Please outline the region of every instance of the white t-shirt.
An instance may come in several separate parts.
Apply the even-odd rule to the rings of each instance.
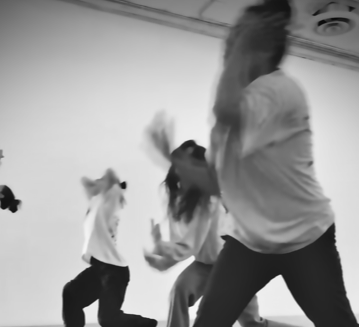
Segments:
[[[118,230],[119,218],[118,213],[122,206],[120,202],[120,199],[122,195],[122,190],[116,183],[111,189],[104,194],[101,193],[91,198],[89,211],[86,216],[84,222],[84,232],[85,240],[83,248],[82,257],[85,262],[90,263],[91,257],[108,264],[125,267],[127,264],[125,260],[118,250],[116,244],[117,228]]]
[[[280,70],[268,75],[262,76],[250,84],[245,90],[240,104],[241,116],[241,131],[219,126],[213,128],[211,138],[213,145],[206,156],[216,167],[223,200],[230,213],[231,221],[225,233],[231,236],[255,252],[282,254],[300,249],[310,244],[320,237],[334,222],[334,215],[328,198],[324,196],[323,191],[316,178],[313,166],[312,143],[312,135],[309,123],[309,112],[305,95],[295,81],[288,77]]]
[[[195,260],[207,264],[214,264],[223,246],[224,241],[220,237],[221,233],[220,229],[225,219],[226,213],[219,198],[212,197],[209,208],[196,208],[193,219],[188,223],[181,221],[176,221],[171,217],[169,217],[170,237],[170,242],[162,242],[162,249],[165,257],[168,257],[176,261],[182,261],[194,256]]]

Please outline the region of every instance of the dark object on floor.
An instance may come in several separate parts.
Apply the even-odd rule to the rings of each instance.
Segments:
[[[2,210],[6,210],[7,209],[11,211],[13,213],[17,212],[22,202],[19,200],[15,198],[15,196],[12,191],[8,186],[4,185],[0,192],[2,196],[0,199],[1,203],[1,205],[0,206]]]

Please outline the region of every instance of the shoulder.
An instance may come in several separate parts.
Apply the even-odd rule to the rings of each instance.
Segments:
[[[302,89],[298,82],[293,78],[280,70],[273,72],[273,73],[261,76],[251,83],[248,87],[249,90],[258,91],[258,90],[263,91],[265,90],[269,92],[273,92],[277,93],[279,90],[281,94],[285,95],[288,94],[282,91],[286,91],[298,92],[296,93],[304,94]]]
[[[307,100],[304,92],[300,84],[293,78],[279,69],[278,71],[260,77],[254,81],[248,86],[246,91],[247,101],[251,102],[264,101],[269,105],[280,111],[284,110],[289,111],[295,110],[296,111],[307,112],[308,110]]]
[[[122,190],[118,184],[115,184],[103,195],[105,200],[109,200],[118,199],[121,197],[123,191]]]

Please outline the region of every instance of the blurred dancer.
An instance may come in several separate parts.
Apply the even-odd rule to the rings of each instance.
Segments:
[[[254,295],[276,276],[282,275],[295,300],[316,327],[355,327],[357,323],[347,298],[340,259],[336,246],[334,215],[328,198],[324,196],[323,191],[316,178],[313,166],[312,137],[309,121],[309,112],[305,96],[296,82],[279,69],[288,47],[288,27],[291,23],[291,8],[288,2],[283,0],[271,0],[259,5],[248,7],[230,32],[226,45],[224,66],[213,111],[217,121],[212,131],[208,160],[216,170],[223,201],[231,214],[231,223],[226,231],[225,244],[214,267],[201,302],[194,327],[231,327]]]
[[[126,182],[121,183],[113,170],[109,169],[102,178],[95,181],[86,178],[82,178],[82,183],[91,202],[84,222],[85,240],[82,258],[91,266],[83,271],[73,280],[66,284],[63,290],[63,319],[66,327],[85,327],[85,316],[83,309],[99,299],[98,319],[99,323],[102,327],[156,327],[158,321],[137,315],[125,314],[121,309],[130,277],[129,268],[124,258],[118,251],[116,245],[116,236],[119,219],[118,213],[125,203],[123,191],[126,187]]]

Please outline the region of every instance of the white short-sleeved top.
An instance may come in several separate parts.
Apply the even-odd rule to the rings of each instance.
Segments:
[[[220,199],[216,197],[212,197],[209,207],[198,207],[195,212],[192,220],[188,223],[181,221],[175,221],[172,217],[168,217],[170,230],[170,242],[162,242],[162,247],[165,257],[178,261],[182,261],[194,256],[195,260],[207,264],[214,264],[223,246],[224,241],[221,238],[221,227],[226,219],[226,213]]]
[[[268,75],[262,76],[250,84],[245,90],[240,104],[241,116],[241,131],[216,125],[212,130],[211,146],[206,156],[216,167],[223,200],[230,213],[228,219],[233,220],[228,225],[225,234],[232,236],[250,249],[257,252],[278,254],[287,253],[303,248],[316,240],[334,223],[334,215],[330,205],[330,200],[325,196],[321,187],[316,178],[313,166],[312,143],[312,134],[310,129],[308,105],[304,94],[296,82],[281,71],[277,71]]]
[[[90,263],[91,257],[108,264],[125,267],[127,264],[124,258],[119,252],[117,248],[116,239],[119,221],[119,217],[118,213],[122,206],[120,202],[121,195],[123,197],[121,188],[116,183],[110,190],[103,194],[101,193],[91,198],[89,210],[84,221],[84,233],[85,239],[83,247],[82,257],[85,262]]]

